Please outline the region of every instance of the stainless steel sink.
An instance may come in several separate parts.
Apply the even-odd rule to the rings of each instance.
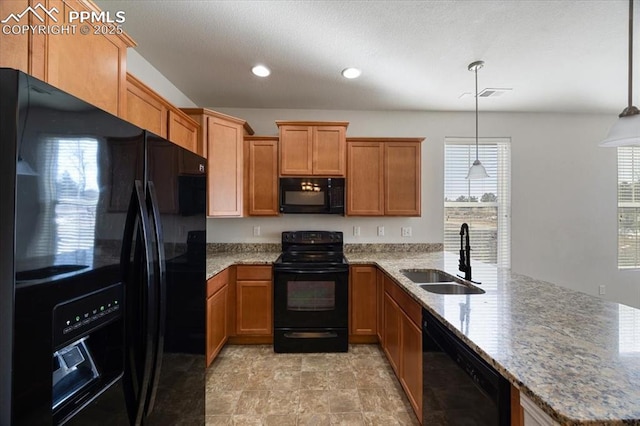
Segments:
[[[444,282],[442,283],[437,283],[419,284],[419,287],[427,291],[432,293],[443,294],[482,294],[486,292],[479,288],[469,286],[455,282]]]
[[[419,284],[424,283],[454,282],[455,281],[454,277],[448,274],[438,270],[432,269],[419,269],[414,270],[401,270],[400,272],[412,281]]]
[[[479,288],[461,282],[453,276],[442,271],[433,269],[408,269],[399,271],[422,289],[432,293],[443,294],[482,294],[486,292]]]

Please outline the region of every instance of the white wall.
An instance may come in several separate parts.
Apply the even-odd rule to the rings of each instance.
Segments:
[[[152,65],[133,48],[127,49],[127,71],[142,81],[172,104],[178,107],[196,107],[197,105],[183,93],[165,77]]]
[[[640,271],[617,271],[616,150],[596,147],[617,117],[606,115],[508,113],[484,113],[480,112],[480,135],[486,137],[510,137],[512,142],[512,270],[521,273],[596,295],[599,285],[606,285],[606,299],[640,307]],[[352,218],[323,216],[287,215],[273,218],[208,219],[208,239],[213,242],[279,242],[280,231],[302,229],[331,229],[345,232],[345,242],[443,242],[443,171],[444,137],[472,137],[474,133],[474,113],[446,112],[408,112],[240,109],[211,107],[212,109],[248,120],[258,135],[277,135],[275,120],[344,120],[350,122],[347,134],[351,136],[424,136],[422,166],[422,218]],[[400,226],[412,226],[412,238],[400,237]],[[385,237],[376,237],[377,225],[385,226]],[[361,237],[353,237],[352,226],[361,226]],[[253,226],[261,226],[261,237],[253,237]]]

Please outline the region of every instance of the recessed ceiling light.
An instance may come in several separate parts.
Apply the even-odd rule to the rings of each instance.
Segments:
[[[266,77],[270,75],[271,73],[270,69],[263,65],[257,65],[252,68],[252,73],[257,76],[262,77]]]
[[[361,74],[361,70],[357,68],[350,67],[342,70],[342,73],[341,71],[342,76],[348,79],[353,79],[358,78]]]

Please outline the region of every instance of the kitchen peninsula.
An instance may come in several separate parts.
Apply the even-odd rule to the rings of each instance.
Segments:
[[[375,265],[391,278],[422,306],[437,317],[450,330],[513,384],[524,398],[530,400],[555,422],[564,425],[612,425],[625,424],[640,425],[640,352],[634,352],[629,343],[640,338],[640,329],[624,322],[623,312],[635,309],[607,301],[482,263],[473,263],[474,277],[486,293],[471,295],[443,295],[428,293],[406,278],[400,271],[413,268],[438,269],[456,276],[458,259],[454,254],[442,252],[381,252],[365,251],[351,252],[345,247],[346,256],[351,265]],[[269,247],[268,251],[240,252],[208,252],[207,276],[211,277],[233,264],[270,264],[278,256],[277,247]],[[461,320],[461,304],[465,304],[466,314]]]

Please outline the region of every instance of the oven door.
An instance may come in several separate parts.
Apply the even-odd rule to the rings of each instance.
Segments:
[[[322,269],[290,268],[284,269],[276,267],[274,271],[274,328],[346,328],[348,324],[348,267],[342,267]]]

